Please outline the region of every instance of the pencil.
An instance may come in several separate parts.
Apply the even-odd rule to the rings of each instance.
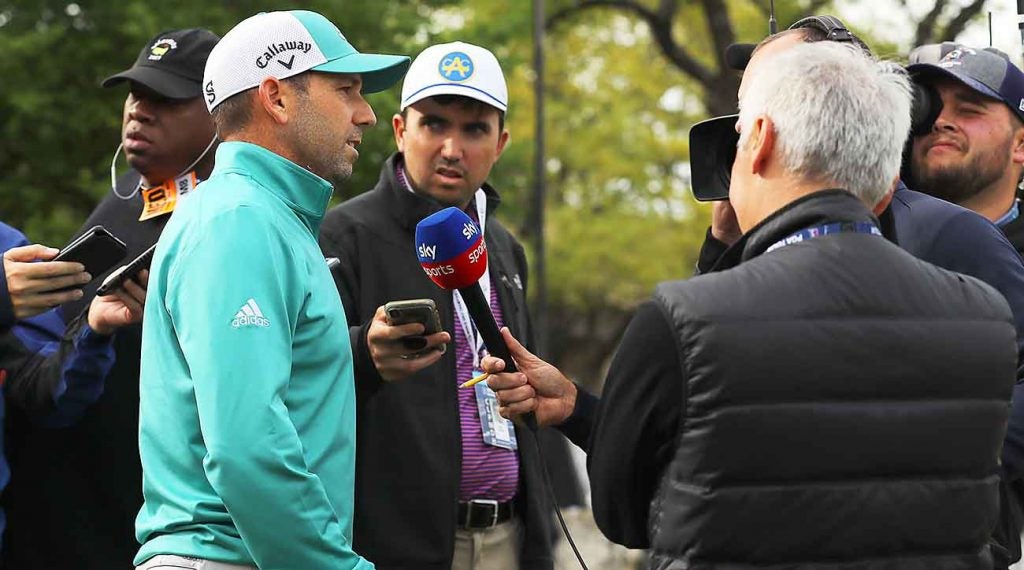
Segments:
[[[489,373],[485,373],[461,384],[459,388],[466,388],[471,387],[479,383],[488,379],[490,375]]]

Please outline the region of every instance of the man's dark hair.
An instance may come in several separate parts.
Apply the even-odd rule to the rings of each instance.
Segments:
[[[218,137],[223,141],[226,137],[234,134],[243,129],[252,118],[251,99],[257,88],[253,87],[237,94],[225,100],[212,110],[211,115],[214,122]],[[303,73],[281,80],[290,85],[299,92],[308,95],[309,77],[308,73]]]
[[[499,127],[498,131],[499,135],[504,131],[505,119],[505,112],[486,103],[473,98],[467,97],[460,95],[445,94],[429,97],[440,105],[444,107],[455,104],[464,109],[469,110],[485,110],[492,109],[498,111],[498,117]],[[403,120],[407,120],[407,113],[408,107],[401,110],[400,115]]]

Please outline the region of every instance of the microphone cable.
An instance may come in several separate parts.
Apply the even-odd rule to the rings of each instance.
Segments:
[[[572,549],[577,559],[579,564],[583,570],[589,570],[589,569],[578,548],[565,522],[558,504],[557,497],[554,490],[547,464],[541,451],[539,435],[536,422],[527,422],[526,424],[533,436],[544,479],[544,484],[548,492],[548,497],[555,512],[563,533]]]

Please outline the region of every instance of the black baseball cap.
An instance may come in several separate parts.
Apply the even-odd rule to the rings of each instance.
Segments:
[[[206,62],[210,53],[219,40],[219,36],[205,29],[192,28],[180,30],[170,30],[162,32],[153,37],[142,49],[132,67],[105,79],[101,84],[105,89],[128,81],[137,82],[168,98],[175,99],[187,99],[202,96],[201,85]]]

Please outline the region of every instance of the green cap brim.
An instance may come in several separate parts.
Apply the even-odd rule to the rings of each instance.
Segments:
[[[387,89],[402,80],[410,65],[411,61],[409,57],[392,55],[355,53],[312,67],[311,71],[331,73],[342,73],[361,74],[364,93],[376,93]]]

